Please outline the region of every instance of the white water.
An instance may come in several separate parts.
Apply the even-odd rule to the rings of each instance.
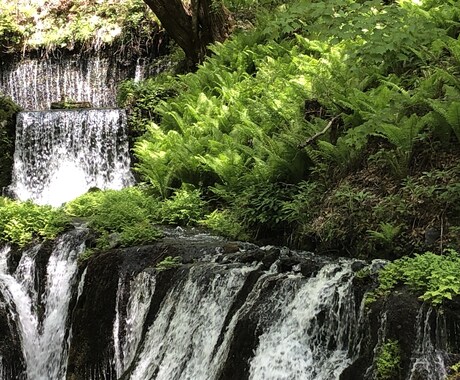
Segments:
[[[124,110],[114,109],[105,109],[91,110],[65,110],[42,112],[19,112],[17,123],[12,190],[20,200],[30,199],[39,204],[47,204],[58,206],[84,193],[91,187],[97,187],[101,189],[120,189],[132,183],[128,144],[126,134],[126,116]]]
[[[249,380],[281,380],[285,379],[322,380],[338,379],[339,375],[350,362],[348,355],[348,344],[352,332],[356,329],[354,318],[355,312],[351,284],[351,272],[349,263],[327,265],[314,277],[300,285],[292,299],[279,299],[276,308],[280,311],[279,315],[270,325],[267,331],[260,336],[259,344],[250,365],[250,371]],[[283,282],[293,282],[297,276],[286,278]]]
[[[76,233],[68,233],[58,239],[49,259],[46,271],[46,281],[45,292],[42,296],[41,304],[44,308],[43,320],[39,321],[38,311],[39,307],[36,291],[34,285],[37,280],[34,260],[38,249],[31,250],[23,254],[15,273],[9,274],[7,264],[9,250],[8,246],[0,254],[0,290],[10,306],[11,312],[17,321],[22,344],[22,349],[26,365],[28,380],[57,380],[65,378],[66,348],[64,344],[66,319],[68,314],[68,308],[72,293],[72,288],[76,281],[77,267],[77,258],[84,248],[81,237],[86,231],[80,231]]]
[[[191,268],[187,278],[168,292],[155,321],[148,331],[135,369],[130,378],[132,380],[146,380],[154,378],[160,380],[186,379],[201,380],[209,380],[208,370],[211,362],[214,347],[217,342],[225,317],[235,296],[242,286],[246,277],[255,268],[238,268],[219,270],[217,265],[205,265]]]
[[[116,308],[116,314],[113,333],[114,337],[115,367],[118,379],[129,366],[133,360],[140,341],[143,327],[148,311],[150,307],[151,299],[154,293],[156,281],[153,274],[145,272],[140,272],[129,284],[129,298],[124,308],[122,307],[123,297],[125,293],[125,285],[123,279],[120,278],[117,295]]]
[[[431,307],[427,309],[426,305],[422,305],[417,316],[417,333],[415,354],[412,359],[411,370],[409,376],[409,380],[414,380],[422,378],[433,380],[443,380],[447,378],[447,370],[444,362],[443,351],[440,346],[442,346],[442,339],[440,336],[443,330],[439,324],[443,324],[443,317],[437,316],[437,328],[434,335],[430,324],[430,318],[432,318],[434,313]],[[433,334],[437,344],[433,344],[432,339]]]
[[[59,60],[53,59],[30,59],[22,60],[9,69],[0,70],[0,91],[11,96],[13,100],[24,109],[33,110],[42,110],[49,109],[51,103],[59,101],[63,98],[74,101],[91,103],[92,107],[116,107],[116,94],[118,84],[129,77],[136,76],[137,80],[143,79],[145,70],[145,60],[138,60],[135,68],[131,68],[131,65],[124,66],[119,60],[113,60],[96,55],[87,58],[80,55]]]

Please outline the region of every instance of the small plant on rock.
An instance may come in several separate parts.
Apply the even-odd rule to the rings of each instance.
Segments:
[[[376,359],[376,380],[389,380],[397,378],[398,373],[400,369],[401,356],[399,343],[395,340],[388,340],[382,344],[378,352],[378,355]]]
[[[177,267],[181,265],[182,258],[179,256],[171,257],[173,256],[168,256],[163,259],[163,260],[156,264],[155,269],[160,272],[163,271],[169,270]]]

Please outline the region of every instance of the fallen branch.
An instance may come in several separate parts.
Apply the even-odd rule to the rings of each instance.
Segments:
[[[307,146],[319,137],[325,134],[332,126],[335,120],[339,118],[339,116],[336,116],[332,118],[323,130],[317,133],[309,138],[303,143],[298,145],[298,148],[301,149],[305,148]]]

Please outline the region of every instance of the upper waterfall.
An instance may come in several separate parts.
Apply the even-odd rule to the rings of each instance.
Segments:
[[[138,58],[124,59],[120,57],[116,60],[110,57],[105,56],[99,51],[97,54],[87,56],[81,54],[67,55],[61,58],[48,58],[48,59],[28,57],[17,62],[3,63],[0,72],[0,91],[8,95],[25,110],[42,110],[49,109],[51,103],[64,98],[79,102],[90,102],[93,107],[116,107],[116,95],[117,87],[120,82],[129,78],[140,80],[146,75],[154,74],[156,69],[148,69],[153,60],[146,58]]]
[[[119,109],[89,109],[87,110],[70,110],[23,112],[19,113],[17,121],[12,190],[20,200],[30,199],[39,204],[49,204],[57,206],[82,194],[92,187],[104,189],[119,189],[132,183],[126,127],[126,112]]]

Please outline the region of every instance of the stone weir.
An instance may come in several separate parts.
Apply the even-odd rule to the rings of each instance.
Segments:
[[[459,344],[456,332],[460,321],[457,302],[447,303],[441,315],[402,289],[389,298],[365,307],[362,301],[365,291],[372,288],[373,276],[364,280],[355,276],[357,270],[367,267],[372,274],[380,265],[344,259],[331,259],[275,247],[261,247],[239,242],[229,243],[219,238],[201,234],[190,235],[175,233],[153,245],[112,250],[96,255],[77,269],[74,263],[90,236],[85,230],[67,233],[52,246],[31,248],[21,254],[5,247],[0,265],[0,332],[0,379],[137,380],[163,379],[224,380],[281,380],[285,379],[320,380],[380,379],[382,374],[381,353],[387,342],[397,341],[400,349],[398,360],[387,379],[440,380],[445,378],[447,364],[458,361]],[[182,256],[182,264],[160,272],[155,265],[169,256]],[[61,296],[56,298],[52,290],[53,278],[58,282]],[[37,349],[30,349],[29,344],[46,347],[37,362]],[[29,273],[38,281],[24,282],[24,273]],[[31,320],[32,324],[28,339],[24,332]],[[66,287],[58,279],[66,276]]]
[[[0,92],[10,96],[14,101],[24,109],[31,110],[44,110],[49,109],[51,103],[63,99],[80,102],[89,102],[95,107],[116,107],[117,86],[124,80],[129,79],[139,80],[156,74],[164,68],[164,62],[157,59],[166,51],[166,44],[159,34],[148,46],[138,52],[118,46],[109,47],[100,50],[76,51],[69,51],[65,49],[57,49],[46,55],[38,52],[30,52],[20,56],[2,56],[0,63]]]

